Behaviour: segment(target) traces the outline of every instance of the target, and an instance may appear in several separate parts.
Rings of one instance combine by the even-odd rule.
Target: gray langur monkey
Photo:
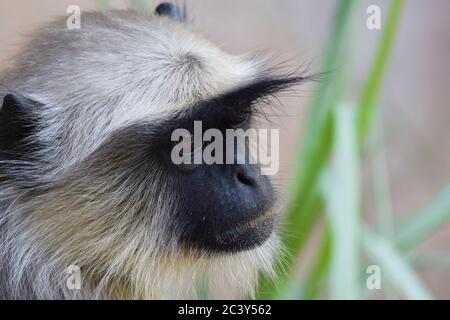
[[[60,19],[38,30],[16,58],[15,62],[0,77],[0,96],[3,100],[0,116],[0,299],[143,299],[196,298],[199,286],[205,280],[214,299],[252,296],[260,272],[272,273],[272,261],[280,250],[278,230],[279,222],[273,208],[274,196],[269,180],[259,174],[255,164],[177,166],[170,161],[171,133],[176,128],[191,128],[193,120],[200,120],[207,126],[222,129],[230,127],[248,127],[257,105],[283,90],[308,78],[300,75],[279,75],[254,56],[231,56],[195,33],[183,21],[185,15],[172,4],[159,5],[153,15],[129,10],[83,13],[81,30],[67,30],[64,19]],[[82,287],[74,289],[66,284],[70,265],[79,267]]]

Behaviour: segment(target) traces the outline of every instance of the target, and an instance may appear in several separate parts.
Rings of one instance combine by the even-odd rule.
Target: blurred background
[[[450,1],[436,0],[431,3],[419,0],[396,1],[306,0],[186,0],[189,21],[195,28],[229,52],[236,53],[255,51],[267,53],[276,64],[283,63],[286,69],[308,66],[311,73],[327,72],[319,83],[311,83],[280,99],[282,106],[269,124],[280,129],[281,171],[273,180],[280,194],[280,205],[286,216],[286,255],[278,265],[277,286],[263,276],[257,297],[301,299],[329,298],[394,299],[434,298],[450,299],[450,228],[447,223],[450,217],[450,137],[448,131],[450,120],[450,18]],[[67,6],[75,4],[83,10],[133,7],[141,10],[153,10],[160,1],[90,0],[0,0],[0,71],[10,64],[10,60],[33,29],[55,17],[65,15]],[[366,11],[371,4],[380,7],[381,30],[369,30],[366,23],[370,15]],[[380,290],[372,277],[379,270],[381,274]],[[378,288],[369,291],[367,280]]]

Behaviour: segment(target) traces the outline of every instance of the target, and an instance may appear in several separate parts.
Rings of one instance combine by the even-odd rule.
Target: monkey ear
[[[34,131],[36,127],[36,122],[32,114],[32,110],[37,107],[43,105],[37,102],[24,97],[20,97],[12,94],[8,94],[4,98],[2,107],[0,111],[0,160],[7,160],[22,159],[25,153],[32,148],[31,144],[26,143],[26,148],[24,142]]]
[[[155,14],[161,16],[166,16],[177,22],[183,22],[185,19],[184,8],[181,12],[174,3],[170,3],[165,2],[158,5],[155,10]]]

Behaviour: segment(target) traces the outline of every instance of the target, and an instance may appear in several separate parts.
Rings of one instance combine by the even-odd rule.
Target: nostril
[[[238,168],[236,172],[237,180],[243,184],[250,186],[255,186],[256,184],[256,182],[254,178],[247,172],[242,168]]]

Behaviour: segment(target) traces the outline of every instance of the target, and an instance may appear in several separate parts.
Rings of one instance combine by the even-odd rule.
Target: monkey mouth
[[[217,243],[221,246],[234,248],[236,251],[247,250],[262,245],[270,236],[272,232],[274,223],[274,212],[270,210],[256,218],[245,222],[236,226],[229,228],[221,233],[216,237]]]

